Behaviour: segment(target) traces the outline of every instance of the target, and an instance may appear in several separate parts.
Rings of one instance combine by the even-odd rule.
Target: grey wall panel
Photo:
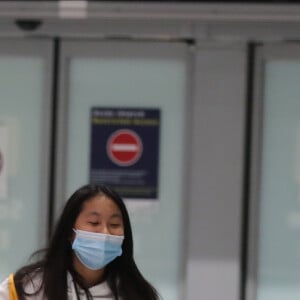
[[[222,299],[239,300],[241,243],[241,218],[242,202],[244,135],[245,119],[247,50],[245,45],[217,44],[206,45],[197,47],[195,74],[195,95],[193,107],[192,159],[191,170],[188,233],[187,284],[187,300],[202,299],[218,300]]]

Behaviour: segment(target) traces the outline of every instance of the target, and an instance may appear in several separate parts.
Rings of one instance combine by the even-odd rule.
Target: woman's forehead
[[[100,215],[107,213],[115,215],[121,215],[121,212],[117,204],[110,198],[104,195],[98,195],[86,200],[83,204],[82,211],[80,212],[83,212],[87,214]]]

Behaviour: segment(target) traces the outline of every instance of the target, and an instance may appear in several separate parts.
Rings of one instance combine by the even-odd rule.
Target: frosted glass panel
[[[300,95],[300,59],[291,61],[277,60],[270,60],[265,66],[265,78],[263,128],[261,190],[259,243],[257,300],[295,300],[300,298]]]
[[[72,56],[69,60],[69,93],[68,113],[69,117],[68,131],[67,172],[67,192],[68,196],[75,188],[89,181],[90,125],[90,107],[109,107],[150,108],[161,109],[160,145],[159,196],[158,207],[130,213],[133,225],[136,260],[143,273],[158,289],[165,300],[174,300],[178,299],[181,271],[181,250],[182,238],[181,233],[182,203],[186,200],[181,198],[183,191],[183,162],[185,134],[184,130],[187,63],[187,54],[185,45],[173,44],[154,45],[149,43],[142,47],[137,43],[127,43],[120,46],[116,44],[102,48],[98,44],[98,48],[89,47],[88,54],[76,55],[72,49]],[[87,52],[87,48],[81,47],[81,53]],[[148,51],[154,48],[154,52]],[[102,58],[101,53],[105,53]]]
[[[41,200],[41,174],[42,154],[41,148],[43,135],[47,136],[46,132],[42,132],[42,120],[44,98],[45,63],[41,57],[15,56],[8,56],[0,54],[0,143],[6,143],[6,149],[4,159],[4,163],[6,167],[6,175],[2,182],[5,186],[6,191],[0,196],[0,280],[27,262],[31,253],[41,247],[40,228],[45,228],[45,224],[40,224]]]

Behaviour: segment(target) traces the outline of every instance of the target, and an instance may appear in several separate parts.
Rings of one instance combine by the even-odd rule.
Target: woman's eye
[[[113,228],[117,228],[121,226],[121,224],[111,224],[112,229]]]
[[[96,222],[87,222],[90,224],[94,226],[98,225],[100,223]]]

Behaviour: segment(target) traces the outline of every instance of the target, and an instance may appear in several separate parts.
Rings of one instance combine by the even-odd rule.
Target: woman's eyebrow
[[[118,218],[122,219],[122,218],[121,214],[117,213],[114,214],[109,217],[112,218]]]
[[[89,216],[100,216],[100,213],[96,212],[97,211],[94,211],[90,212],[86,215]]]

